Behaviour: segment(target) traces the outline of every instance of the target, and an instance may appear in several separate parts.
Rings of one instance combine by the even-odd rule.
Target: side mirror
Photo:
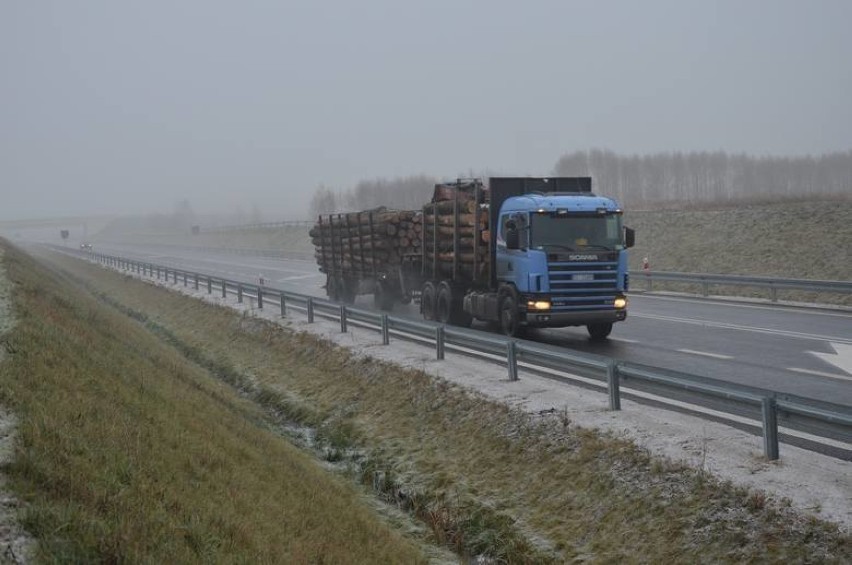
[[[625,228],[625,248],[632,248],[635,244],[635,230],[629,228]]]
[[[506,231],[506,245],[507,249],[516,250],[520,248],[519,241],[519,233],[517,228],[513,227],[509,227]]]

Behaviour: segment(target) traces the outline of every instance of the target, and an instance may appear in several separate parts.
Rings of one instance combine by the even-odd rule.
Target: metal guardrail
[[[738,286],[745,286],[769,289],[771,302],[777,302],[778,298],[777,294],[779,290],[798,290],[844,294],[852,294],[852,281],[833,281],[798,279],[785,279],[772,277],[668,272],[662,271],[634,271],[631,275],[631,282],[645,281],[645,291],[652,291],[654,281],[688,283],[701,285],[703,296],[708,296],[711,285]]]
[[[232,225],[208,227],[201,227],[198,233],[222,233],[257,230],[286,228],[291,227],[312,227],[315,221],[309,220],[286,220],[277,222],[266,222],[247,224]]]
[[[247,248],[237,248],[217,246],[187,245],[177,244],[152,243],[146,244],[146,247],[165,248],[174,250],[178,250],[224,254],[242,255],[255,257],[284,258],[306,260],[315,260],[315,253],[312,251],[297,251],[277,249]]]
[[[700,416],[705,408],[731,417],[729,423],[740,423],[743,418],[762,431],[765,457],[771,461],[779,458],[779,428],[843,443],[843,452],[852,453],[852,407],[732,383],[720,380],[639,365],[590,354],[579,354],[543,345],[474,330],[396,317],[301,294],[98,253],[74,251],[76,255],[90,258],[105,265],[186,286],[192,285],[197,291],[205,287],[208,294],[235,295],[240,303],[247,298],[255,302],[258,309],[279,308],[281,316],[286,316],[291,306],[304,311],[310,324],[318,314],[329,319],[339,320],[342,332],[346,332],[350,322],[379,331],[384,345],[390,344],[390,336],[434,344],[437,360],[444,360],[447,346],[459,351],[506,363],[509,381],[518,380],[519,367],[549,376],[560,374],[560,380],[572,381],[572,374],[580,374],[597,388],[608,393],[610,410],[620,410],[623,394],[641,401],[643,393],[656,395],[662,400],[689,404]]]
[[[778,290],[797,290],[841,294],[852,294],[852,281],[840,281],[778,278],[774,277],[671,272],[667,271],[634,271],[630,273],[632,285],[643,282],[645,291],[653,291],[654,282],[671,282],[701,285],[703,297],[709,296],[711,286],[736,286],[769,289],[771,302],[778,302]],[[276,258],[287,258],[303,260],[312,260],[316,258],[313,251],[296,251],[277,249],[247,248],[232,248],[217,246],[199,246],[175,244],[148,244],[152,246],[193,251]],[[296,225],[306,222],[282,222],[273,224],[257,224],[257,226],[277,226],[281,224]]]

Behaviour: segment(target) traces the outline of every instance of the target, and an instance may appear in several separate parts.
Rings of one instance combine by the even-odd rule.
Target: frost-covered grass
[[[424,524],[433,542],[445,544],[462,555],[487,555],[512,562],[546,562],[550,560],[722,562],[777,561],[845,562],[852,556],[851,540],[834,526],[795,513],[787,504],[719,482],[705,473],[656,460],[628,442],[579,428],[560,414],[527,415],[418,372],[357,357],[312,335],[298,334],[266,322],[212,306],[69,259],[55,260],[86,282],[103,301],[115,305],[199,365],[239,389],[247,397],[284,420],[311,430],[312,448]]]
[[[136,319],[94,297],[72,275],[43,267],[14,249],[5,256],[18,323],[4,343],[7,355],[0,367],[0,403],[13,409],[20,421],[14,461],[5,467],[10,486],[23,501],[22,524],[39,539],[40,562],[134,562],[167,563],[213,562],[362,563],[425,562],[418,544],[407,539],[361,501],[363,495],[347,481],[328,473],[313,459],[276,434],[267,413],[255,403],[245,400],[209,366],[198,364],[180,348]],[[124,281],[111,275],[104,278],[120,285]],[[123,290],[132,292],[137,283],[127,283]]]

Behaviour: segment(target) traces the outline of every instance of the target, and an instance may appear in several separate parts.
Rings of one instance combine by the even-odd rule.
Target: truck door
[[[520,213],[505,213],[500,216],[500,220],[496,248],[496,272],[498,282],[513,282],[520,292],[526,291],[527,278],[525,261],[528,235],[527,224],[525,215]],[[508,249],[506,235],[511,228],[518,231],[518,249]]]

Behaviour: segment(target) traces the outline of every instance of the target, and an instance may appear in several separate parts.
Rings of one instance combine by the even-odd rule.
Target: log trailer
[[[626,319],[629,280],[626,250],[635,243],[635,232],[622,224],[622,211],[614,200],[592,194],[590,177],[491,177],[487,189],[478,178],[436,185],[432,200],[419,211],[394,213],[402,215],[396,224],[410,226],[401,237],[381,240],[380,235],[395,230],[362,221],[364,216],[388,211],[357,212],[359,229],[352,231],[352,214],[322,217],[313,231],[326,236],[314,239],[320,269],[328,275],[326,290],[332,299],[352,300],[355,294],[373,292],[378,307],[389,309],[393,304],[418,298],[423,318],[467,327],[474,319],[492,323],[505,335],[515,336],[526,327],[586,326],[592,339],[606,339],[614,323]],[[371,261],[364,251],[389,250],[388,260],[376,255]],[[346,225],[347,239],[330,235],[335,226],[339,235]]]

